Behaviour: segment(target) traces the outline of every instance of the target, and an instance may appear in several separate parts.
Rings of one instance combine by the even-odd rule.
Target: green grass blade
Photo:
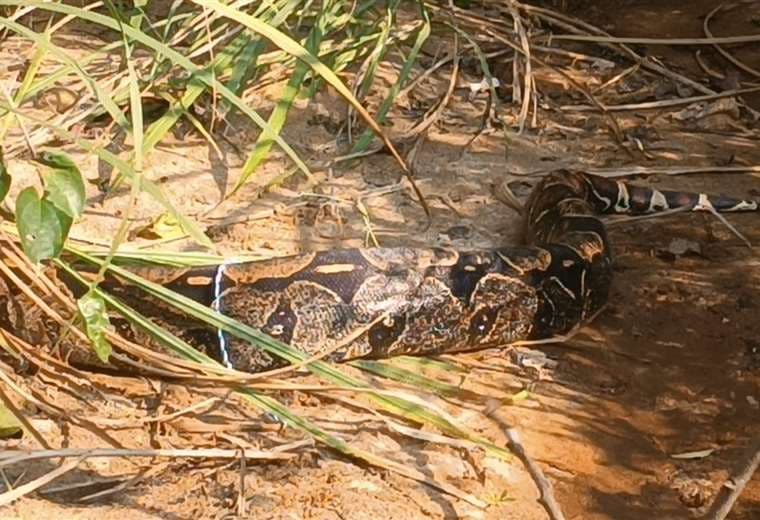
[[[17,100],[17,106],[30,99],[34,96],[57,83],[60,80],[75,70],[71,65],[63,64],[54,71],[47,74],[33,83],[26,92],[21,99]],[[116,41],[103,46],[92,52],[84,56],[76,58],[76,66],[85,67],[97,59],[110,55],[110,52],[122,45],[122,42]],[[162,20],[154,25],[156,28],[163,27],[169,28],[171,20]],[[120,87],[119,90],[113,92],[112,96],[115,100],[119,100],[122,96],[121,92],[124,91],[124,87]],[[190,12],[182,15],[178,15],[177,18],[184,18],[190,15]],[[155,70],[151,76],[151,78],[155,76]],[[161,62],[157,59],[156,63]]]
[[[260,38],[251,38],[247,35],[247,42],[233,66],[227,86],[234,93],[240,95],[247,81],[253,74],[257,67],[258,58],[265,49],[265,42]],[[278,28],[291,14],[295,13],[298,7],[302,5],[302,0],[288,0],[287,2],[274,6],[277,13],[273,19],[268,22],[273,26]],[[221,107],[222,112],[227,112],[231,108],[228,102],[224,101]],[[256,17],[263,17],[257,13]]]
[[[139,81],[132,57],[132,48],[126,34],[121,30],[124,50],[124,60],[127,64],[130,107],[130,111],[132,119],[133,155],[133,161],[134,173],[131,179],[131,187],[128,206],[110,246],[104,265],[101,269],[98,278],[103,275],[104,271],[111,262],[116,251],[129,233],[131,212],[137,200],[142,189],[143,179],[143,153],[142,148],[144,136],[142,100]],[[135,1],[134,7],[140,14],[132,17],[129,23],[137,28],[142,24],[143,14],[141,7],[144,5],[144,1]],[[106,1],[112,12],[118,13],[110,0]],[[117,18],[122,28],[124,24]]]
[[[404,365],[410,365],[416,370],[430,369],[444,373],[462,375],[468,375],[471,371],[457,364],[444,360],[429,357],[409,356],[400,356],[393,359],[396,363]]]
[[[146,133],[143,153],[148,154],[161,140],[196,100],[201,95],[208,89],[208,84],[202,81],[197,73],[191,76],[187,87],[180,100],[172,104],[166,114],[150,126]],[[250,35],[240,34],[227,45],[221,52],[217,53],[210,65],[203,69],[202,73],[217,77],[234,62],[236,56],[240,56],[237,61],[246,60],[246,67],[254,67],[259,53],[264,49],[263,43],[259,38],[252,47]],[[288,4],[282,9],[278,10],[270,22],[276,26],[284,22],[295,7]],[[231,91],[237,94],[239,87],[236,83],[228,86]],[[249,54],[240,55],[249,48]],[[310,174],[307,167],[305,173]],[[231,104],[227,100],[226,105]]]
[[[46,54],[46,48],[41,46],[36,46],[34,54],[26,71],[21,84],[17,90],[13,101],[16,106],[20,106],[23,102],[31,88],[32,84],[38,73],[42,62]],[[0,143],[4,140],[11,123],[12,115],[9,111],[3,118],[0,128]],[[49,39],[49,35],[45,32],[45,38]]]
[[[394,366],[386,362],[369,360],[358,360],[351,362],[351,365],[371,373],[402,383],[425,389],[443,397],[456,397],[466,399],[472,399],[475,393],[450,384],[441,382],[409,370]]]
[[[260,115],[248,106],[244,101],[215,79],[211,73],[201,69],[186,57],[157,40],[129,26],[123,26],[124,30],[130,38],[143,44],[158,53],[162,53],[175,64],[192,73],[197,73],[197,79],[208,86],[216,89],[219,94],[223,96],[261,128],[264,133],[275,139],[278,145],[306,175],[312,174],[308,168],[289,145],[280,137],[274,134]],[[79,18],[119,31],[119,25],[115,20],[103,15],[64,4],[54,4],[36,1],[6,0],[0,0],[0,6],[7,5],[11,6],[21,4],[55,12],[77,15]],[[0,18],[0,25],[8,22]]]
[[[152,265],[161,265],[177,267],[205,267],[218,265],[224,262],[226,258],[220,255],[191,251],[151,251],[140,249],[119,249],[114,256],[114,261],[119,264]],[[83,249],[81,250],[92,257],[104,257],[108,252]],[[236,259],[247,260],[251,261],[260,259],[260,256],[240,254],[235,256]]]
[[[290,79],[284,89],[281,97],[270,116],[268,122],[273,131],[279,134],[285,124],[292,104],[300,91],[304,80],[310,69],[304,62],[298,60]],[[232,195],[239,190],[255,172],[268,155],[273,144],[273,140],[260,135],[251,154],[242,168],[241,175],[231,193]],[[330,30],[326,21],[334,16],[335,6],[340,7],[340,2],[326,2],[322,7],[322,11],[307,37],[306,50],[312,53],[317,53],[322,40],[326,32]]]
[[[268,352],[291,363],[299,363],[308,359],[305,354],[255,329],[188,298],[142,278],[124,269],[112,265],[107,269],[113,274],[139,287],[149,294],[212,326],[249,342],[254,347],[259,347]],[[506,459],[510,458],[508,452],[445,418],[437,413],[409,400],[389,396],[371,395],[368,397],[378,405],[393,413],[412,421],[423,424],[427,423],[450,435],[469,440],[480,445],[488,452]],[[330,363],[322,361],[315,361],[305,366],[311,372],[336,384],[351,388],[369,388],[365,383],[344,373]],[[80,250],[69,246],[67,250],[86,261],[102,266],[102,261],[85,254]]]
[[[73,134],[56,126],[21,113],[0,100],[0,107],[20,115],[43,127],[48,128],[58,135],[70,140],[88,152],[96,154],[102,160],[118,170],[123,175],[132,181],[136,180],[136,174],[134,170],[129,164],[110,152],[85,140],[78,138]],[[183,230],[199,244],[210,249],[216,248],[213,243],[195,223],[176,209],[163,193],[158,185],[147,179],[141,179],[141,189],[147,193],[166,209],[180,224]]]
[[[358,96],[361,100],[366,96],[373,83],[379,66],[387,52],[388,40],[393,24],[395,10],[399,2],[395,0],[387,9],[387,14],[386,19],[381,28],[377,41],[373,50],[370,55],[371,57],[358,92]]]
[[[180,117],[186,113],[200,95],[207,91],[208,85],[202,81],[194,74],[188,82],[187,88],[178,101],[172,104],[164,115],[156,121],[147,129],[141,153],[148,154],[176,124]],[[221,52],[216,55],[214,63],[202,71],[207,74],[214,69],[218,75],[220,68],[229,64],[237,53],[238,48],[245,39],[244,35],[240,35]]]
[[[391,88],[382,103],[376,116],[378,122],[382,122],[393,105],[399,92],[408,79],[420,51],[431,32],[431,25],[429,16],[423,4],[420,2],[420,10],[424,23],[417,35],[414,43],[404,64],[397,80]],[[373,137],[372,133],[368,129],[353,146],[352,153],[364,151],[371,142]]]
[[[309,65],[312,70],[326,81],[348,102],[365,121],[376,135],[382,139],[385,145],[404,170],[408,173],[408,168],[393,144],[376,122],[335,73],[325,65],[315,56],[287,35],[256,18],[223,4],[216,0],[191,0],[197,4],[207,7],[229,18],[240,22],[253,31],[261,35],[281,49]],[[275,137],[267,125],[265,132],[265,138],[271,139]]]
[[[31,40],[41,49],[52,54],[58,59],[72,68],[89,87],[98,100],[117,124],[126,131],[130,131],[130,125],[126,118],[119,108],[114,102],[111,96],[101,88],[97,81],[90,76],[77,62],[61,49],[50,42],[45,34],[39,34],[17,23],[6,19],[0,18],[0,24],[19,34]]]

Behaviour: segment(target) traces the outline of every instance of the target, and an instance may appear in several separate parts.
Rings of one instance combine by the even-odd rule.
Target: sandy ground
[[[480,402],[431,400],[473,430],[503,446],[506,426],[518,428],[526,449],[548,475],[568,519],[690,518],[702,512],[750,440],[760,435],[760,258],[712,215],[681,215],[614,225],[610,230],[617,265],[609,309],[567,344],[516,352],[490,351],[447,358],[463,373],[427,368],[425,374],[478,393]],[[495,196],[504,185],[522,200],[539,174],[561,166],[601,167],[760,164],[760,135],[744,110],[695,121],[680,106],[667,112],[625,112],[617,117],[622,128],[640,139],[650,156],[630,160],[604,132],[601,116],[571,111],[540,116],[538,126],[506,144],[500,132],[486,132],[466,147],[477,130],[486,97],[469,95],[466,83],[479,81],[477,64],[464,62],[460,87],[413,162],[418,182],[433,212],[430,226],[391,158],[381,153],[319,173],[314,185],[295,175],[276,188],[263,188],[286,167],[281,153],[266,164],[258,178],[233,199],[215,207],[245,159],[223,141],[223,161],[193,132],[168,138],[148,159],[145,170],[186,214],[197,217],[223,252],[245,250],[265,255],[367,243],[367,228],[356,201],[366,206],[372,231],[382,245],[454,245],[468,249],[513,243],[519,236],[519,215]],[[28,496],[0,512],[1,518],[232,518],[417,519],[428,518],[547,518],[530,475],[518,460],[501,461],[480,451],[409,439],[360,406],[337,397],[287,393],[283,398],[293,409],[358,446],[398,461],[492,504],[484,511],[425,485],[350,461],[321,446],[299,449],[291,460],[247,463],[243,488],[237,461],[89,460],[41,493]],[[110,439],[127,446],[246,445],[263,446],[302,439],[300,432],[280,428],[256,411],[248,408],[237,427],[211,414],[182,416],[150,427],[107,430]],[[699,0],[685,13],[676,1],[648,1],[570,3],[570,11],[619,36],[701,37],[701,18],[718,4]],[[335,133],[346,111],[333,95],[321,94],[312,103],[300,102],[283,135],[308,162],[324,161],[336,154]],[[102,375],[116,389],[103,400],[114,407],[99,413],[121,418],[118,402],[127,398],[145,413],[164,413],[203,400],[208,395],[168,383],[130,382]],[[679,189],[759,197],[760,187],[756,175],[722,173],[639,177],[636,182]],[[92,203],[85,220],[75,226],[71,236],[98,244],[114,233],[127,200],[126,189],[104,198],[93,183],[88,188]],[[448,72],[443,70],[400,101],[388,129],[402,134],[446,87]],[[80,447],[110,444],[82,427],[61,428],[62,422],[31,410],[39,428],[57,446]],[[653,47],[646,50],[692,78],[704,74],[694,61],[694,48]],[[711,27],[716,34],[757,33],[758,7],[754,15],[717,17]],[[760,481],[756,478],[746,489],[730,519],[760,518]],[[760,243],[757,214],[729,216],[729,220],[753,243]],[[555,102],[572,104],[552,70],[538,70],[539,88],[558,93]],[[105,477],[125,478],[140,474],[141,480],[103,498],[80,502],[80,498],[115,485]],[[26,481],[52,470],[50,463],[5,469],[8,479]],[[482,412],[492,399],[528,388],[530,399],[497,407],[487,418]],[[8,162],[14,178],[34,180],[32,165],[21,154]],[[148,225],[161,211],[148,199],[142,200],[135,227]],[[230,140],[245,150],[255,133],[234,120]],[[84,159],[83,172],[94,181],[105,169],[93,159]],[[735,55],[760,68],[756,48],[741,47]],[[256,94],[264,113],[278,92],[274,87]],[[75,400],[53,387],[47,397],[64,404]],[[240,416],[242,406],[228,404],[218,417]],[[0,60],[13,60],[12,44],[2,45]],[[595,68],[578,69],[598,85]],[[496,110],[513,115],[515,107],[502,103]],[[396,72],[389,68],[380,74],[390,83]],[[35,446],[26,439],[7,445]],[[715,70],[731,70],[716,59]],[[672,456],[697,451],[690,459]]]

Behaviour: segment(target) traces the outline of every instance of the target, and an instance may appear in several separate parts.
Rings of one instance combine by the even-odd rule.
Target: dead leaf
[[[712,454],[716,450],[713,448],[709,448],[707,449],[680,453],[678,454],[671,454],[670,457],[676,459],[699,459],[707,457]]]
[[[167,213],[163,213],[156,218],[149,224],[141,228],[136,231],[136,236],[147,239],[167,239],[180,238],[186,235],[178,221],[172,216]]]

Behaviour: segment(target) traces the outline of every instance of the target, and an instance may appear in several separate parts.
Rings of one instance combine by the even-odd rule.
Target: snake
[[[759,202],[703,193],[661,190],[577,171],[559,170],[542,177],[533,189],[523,209],[523,241],[517,245],[472,251],[443,248],[382,247],[334,249],[239,263],[229,262],[216,266],[152,270],[149,279],[203,303],[308,355],[339,362],[362,358],[386,358],[402,355],[428,356],[558,340],[592,320],[606,305],[613,277],[613,256],[602,215],[647,215],[672,211],[757,212]],[[208,332],[199,342],[205,351],[228,367],[245,372],[258,372],[284,366],[288,362],[241,339],[220,331],[215,335]],[[164,325],[176,319],[163,314]]]

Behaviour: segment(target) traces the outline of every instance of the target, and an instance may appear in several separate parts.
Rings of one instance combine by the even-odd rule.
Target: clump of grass
[[[94,347],[101,362],[125,363],[148,373],[205,385],[212,383],[231,387],[242,399],[339,452],[433,486],[482,508],[485,501],[430,478],[420,471],[358,448],[289,409],[265,385],[287,390],[289,373],[248,375],[226,369],[102,289],[98,283],[104,276],[119,276],[179,310],[297,365],[308,361],[302,353],[262,333],[136,275],[119,265],[130,261],[176,267],[212,264],[223,261],[199,224],[183,214],[159,186],[144,175],[146,159],[184,118],[217,150],[218,130],[237,112],[261,130],[252,146],[231,195],[253,179],[276,145],[303,176],[312,177],[312,171],[283,136],[294,102],[329,87],[341,95],[366,128],[354,143],[352,152],[362,152],[375,138],[395,156],[402,170],[408,171],[404,161],[380,126],[413,76],[434,25],[422,1],[412,7],[418,20],[399,26],[403,3],[341,2],[326,0],[320,3],[279,0],[257,4],[196,0],[191,4],[174,1],[165,13],[151,13],[147,2],[90,4],[82,7],[61,3],[0,0],[0,8],[10,14],[0,20],[0,29],[30,42],[36,50],[15,91],[0,100],[0,133],[15,157],[26,149],[34,155],[56,138],[96,156],[117,171],[113,186],[126,181],[131,186],[128,210],[108,250],[90,254],[65,243],[71,219],[79,218],[82,207],[61,228],[62,216],[33,220],[29,211],[17,212],[18,230],[7,226],[0,240],[3,255],[14,258],[21,273],[3,269],[15,289],[59,326],[60,333],[82,348]],[[508,452],[457,423],[453,417],[408,392],[433,392],[446,397],[474,397],[435,379],[380,364],[354,365],[386,379],[389,386],[382,388],[360,372],[317,359],[303,366],[321,380],[320,393],[328,388],[357,394],[377,413],[421,427],[432,427],[442,433],[435,442],[466,442],[507,460]],[[178,254],[130,252],[122,247],[129,231],[130,212],[143,192],[157,201],[195,244],[208,252]],[[400,73],[373,117],[360,100],[373,88],[377,69],[397,51],[404,57]],[[29,109],[32,101],[60,85],[79,94],[86,103],[72,104],[58,119],[44,120]],[[75,59],[56,39],[75,24],[87,24],[105,32],[109,40]],[[262,75],[276,72],[285,84],[279,99],[266,119],[244,100]],[[42,370],[69,370],[5,330],[2,343],[10,353]],[[173,354],[173,358],[151,351],[120,336],[110,324],[106,309],[123,317]],[[105,117],[111,121],[106,141],[122,135],[130,145],[116,153],[106,144],[76,135],[73,123]],[[38,269],[51,258],[56,268],[82,284],[86,294],[76,302]],[[64,249],[99,270],[95,279],[84,279],[60,251]],[[166,100],[164,111],[151,121],[145,116],[148,97]],[[340,75],[351,68],[362,78],[357,98]],[[18,398],[30,398],[3,363],[0,369]],[[95,66],[116,55],[123,67],[104,76]],[[60,230],[44,253],[35,252],[55,220]],[[211,106],[210,118],[202,122],[191,111],[194,104]],[[29,425],[19,408],[5,407],[17,420],[9,428]],[[61,419],[55,407],[40,401],[40,408]],[[11,180],[3,168],[3,196]],[[81,183],[81,175],[73,164],[71,178]],[[72,421],[93,422],[77,415]],[[37,197],[35,209],[47,201]],[[64,376],[63,388],[74,384]],[[403,381],[405,387],[392,385],[393,380]],[[20,254],[19,243],[30,258]]]
[[[179,268],[224,262],[200,224],[185,214],[144,169],[150,156],[184,120],[221,155],[218,141],[238,117],[259,130],[257,137],[244,151],[245,159],[229,198],[256,179],[260,169],[279,149],[293,166],[277,179],[292,174],[314,180],[314,172],[285,136],[295,103],[329,89],[343,97],[346,107],[347,157],[359,157],[375,144],[388,150],[411,181],[411,171],[382,127],[401,98],[437,68],[453,63],[449,88],[439,104],[422,118],[425,130],[438,115],[457,86],[460,56],[470,56],[489,99],[483,114],[481,130],[490,125],[512,126],[519,132],[538,125],[538,86],[532,65],[549,66],[546,56],[554,52],[546,25],[580,33],[589,28],[566,16],[515,2],[480,2],[481,11],[468,2],[335,1],[270,0],[266,2],[174,1],[162,12],[146,1],[94,3],[82,6],[41,1],[0,0],[0,38],[15,35],[35,48],[13,91],[0,93],[0,136],[9,157],[38,152],[55,141],[95,156],[117,173],[110,188],[129,183],[130,200],[117,233],[107,249],[83,250],[65,242],[69,226],[48,192],[28,199],[15,214],[18,226],[4,226],[0,250],[15,262],[15,269],[2,265],[3,274],[20,298],[41,309],[75,348],[95,349],[102,361],[115,362],[182,383],[198,395],[210,385],[230,390],[241,399],[339,452],[436,487],[480,507],[505,500],[506,491],[485,500],[429,478],[423,472],[363,450],[284,405],[282,392],[349,393],[407,438],[477,447],[496,457],[508,458],[507,451],[464,427],[434,403],[433,395],[450,401],[485,402],[489,398],[423,373],[422,363],[449,374],[456,369],[450,362],[432,360],[398,363],[365,361],[339,366],[323,360],[308,360],[302,353],[254,329],[140,277],[123,267],[131,263]],[[319,384],[309,389],[293,381],[292,372],[243,374],[227,369],[117,299],[98,285],[103,276],[118,276],[174,308],[311,372]],[[130,228],[130,213],[143,193],[154,200],[198,250],[184,253],[136,250],[123,247]],[[98,378],[39,351],[7,331],[0,331],[3,349],[39,370],[63,374],[61,388],[98,387]],[[95,419],[77,414],[71,416],[30,394],[3,362],[0,375],[19,400],[33,402],[50,416],[105,430]],[[171,357],[130,342],[110,327],[105,310],[120,315],[171,353]],[[60,87],[75,93],[79,100],[49,120],[33,110],[34,100]],[[98,29],[104,40],[75,56],[58,36],[82,25]],[[512,65],[511,98],[516,114],[508,114],[500,105],[492,67],[496,58]],[[264,79],[283,85],[270,113],[264,116],[248,100]],[[81,284],[86,296],[77,301],[63,291],[40,265],[52,266]],[[383,94],[374,115],[365,106],[384,67],[398,72]],[[104,119],[110,123],[102,139],[84,138],[74,125]],[[44,446],[45,441],[12,403],[4,409],[16,418],[8,430],[29,429]],[[73,266],[72,258],[83,260],[99,272],[95,279],[83,277]],[[29,254],[41,236],[51,237],[51,247],[23,258],[18,244]],[[12,178],[0,167],[0,199],[6,195]],[[436,43],[453,43],[453,55],[439,59]],[[161,112],[151,118],[147,106],[150,99],[162,99]],[[584,86],[573,82],[596,106],[604,108]],[[499,402],[516,402],[526,395],[499,395]],[[642,57],[634,57],[646,69],[659,67]],[[118,63],[103,74],[103,62]],[[633,50],[617,49],[630,57]]]

